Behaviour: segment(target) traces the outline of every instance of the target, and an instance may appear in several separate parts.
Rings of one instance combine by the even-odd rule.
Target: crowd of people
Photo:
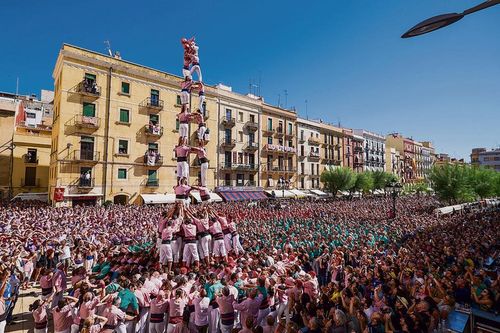
[[[498,211],[476,212],[437,217],[433,212],[439,203],[432,198],[407,196],[398,199],[397,218],[387,219],[388,198],[369,198],[351,201],[324,201],[290,200],[283,205],[236,203],[215,203],[186,207],[182,204],[167,206],[128,206],[57,208],[31,203],[10,204],[0,208],[0,295],[0,333],[12,316],[17,289],[35,290],[39,297],[31,306],[35,332],[158,332],[333,332],[337,333],[366,332],[431,332],[440,330],[447,325],[447,315],[458,305],[476,307],[486,311],[499,312],[500,278],[497,272],[500,228]]]

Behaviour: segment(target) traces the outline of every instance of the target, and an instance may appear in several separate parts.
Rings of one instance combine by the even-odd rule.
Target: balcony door
[[[94,158],[94,138],[92,137],[87,136],[83,136],[81,137],[80,148],[80,158],[83,160],[93,160]]]
[[[232,156],[231,152],[225,152],[224,161],[224,163],[226,167],[230,167],[231,165],[232,160]]]
[[[151,103],[152,106],[159,106],[159,91],[154,89],[151,89],[150,95]]]
[[[228,144],[232,143],[231,142],[232,137],[232,133],[230,129],[226,129],[225,132],[225,142]]]
[[[79,183],[80,181],[80,186],[87,187],[91,186],[92,172],[92,168],[90,167],[81,167],[80,170],[80,178]]]
[[[226,116],[226,120],[230,121],[232,117],[232,110],[230,109],[226,109],[225,112]]]
[[[95,104],[89,103],[85,103],[84,101],[83,106],[83,116],[86,117],[95,117],[96,115],[96,113]]]
[[[253,168],[255,167],[255,155],[253,154],[249,154],[248,157],[248,163],[252,169]]]
[[[26,167],[25,172],[25,186],[36,186],[36,167]]]

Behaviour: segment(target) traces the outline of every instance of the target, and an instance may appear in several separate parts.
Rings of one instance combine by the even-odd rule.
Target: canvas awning
[[[295,196],[300,198],[308,196],[308,194],[297,189],[291,189],[290,192],[292,192]]]
[[[225,191],[223,192],[219,192],[218,194],[223,197],[226,202],[229,201],[237,201],[252,200],[256,200],[267,199],[267,196],[262,192],[264,191]]]
[[[314,189],[309,190],[314,194],[321,196],[327,196],[328,194],[320,190]]]
[[[141,194],[141,196],[144,202],[144,204],[165,204],[174,203],[175,201],[175,194]]]
[[[210,198],[210,202],[221,202],[222,200],[222,198],[217,194],[213,192],[209,192]],[[194,200],[197,202],[195,203],[200,203],[202,202],[200,194],[198,191],[194,191],[190,192],[190,194]]]
[[[274,191],[275,197],[278,198],[288,198],[295,197],[295,194],[288,190],[278,190],[278,189],[276,190],[267,190],[264,192],[268,193],[269,196],[272,196],[273,191]]]

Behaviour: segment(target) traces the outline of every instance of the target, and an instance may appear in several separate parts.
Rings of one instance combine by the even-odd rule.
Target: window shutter
[[[91,103],[83,103],[83,116],[91,117],[95,117],[95,105]]]

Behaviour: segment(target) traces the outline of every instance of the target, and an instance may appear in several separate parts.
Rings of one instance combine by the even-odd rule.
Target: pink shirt
[[[191,191],[191,187],[188,185],[178,185],[174,187],[174,193],[177,195],[186,195]]]
[[[218,220],[220,222],[222,229],[226,229],[228,227],[228,223],[226,217],[219,217]]]
[[[182,227],[184,231],[184,235],[186,239],[195,239],[196,237],[196,230],[197,232],[196,225],[194,224],[183,224]]]
[[[65,291],[67,288],[67,280],[65,275],[63,271],[59,270],[57,270],[53,277],[54,285],[56,292]]]
[[[234,312],[233,303],[235,300],[234,296],[230,294],[231,295],[225,296],[218,296],[216,297],[216,301],[219,306],[220,312],[221,314],[225,314]]]
[[[210,233],[215,235],[215,234],[219,233],[223,233],[222,232],[221,224],[217,221],[210,226]]]
[[[198,219],[194,218],[193,220],[197,227],[199,232],[206,232],[208,231],[210,227],[208,218],[202,219]],[[200,189],[200,195],[204,195],[203,194],[201,191],[201,187]]]
[[[181,145],[183,146],[176,146],[174,150],[176,154],[177,157],[187,157],[191,150],[191,148],[190,147],[186,145]]]
[[[169,312],[170,318],[175,317],[179,317],[183,315],[184,309],[187,304],[187,299],[182,298],[178,299],[173,299],[173,298],[169,300]]]
[[[73,318],[72,314],[73,310],[73,306],[72,304],[68,304],[58,311],[57,308],[53,310],[52,311],[53,318],[54,324],[54,331],[57,332],[61,332],[66,330],[70,328],[73,323]]]
[[[47,314],[46,307],[45,305],[41,305],[35,310],[34,310],[32,314],[33,314],[34,322],[37,323],[42,323],[47,322]]]
[[[108,319],[106,323],[108,325],[113,326],[117,326],[120,321],[124,321],[125,317],[125,312],[113,305],[111,306],[106,306],[104,310],[103,311],[102,316]]]
[[[208,324],[208,309],[210,301],[211,300],[207,297],[195,297],[193,301],[193,303],[195,310],[195,325],[199,326],[203,326]]]
[[[184,89],[191,90],[193,83],[192,79],[191,81],[182,81],[181,84],[181,89],[184,90]]]
[[[253,299],[249,298],[246,299],[242,302],[233,304],[234,309],[240,311],[240,321],[241,323],[245,323],[248,317],[252,317],[256,319],[261,302],[263,298],[262,294],[259,294],[259,296]]]
[[[189,122],[190,118],[190,116],[188,112],[182,112],[180,113],[179,113],[177,117],[179,119],[179,123],[180,122],[186,123]]]
[[[93,316],[95,312],[95,309],[99,303],[99,300],[96,296],[93,300],[85,302],[80,305],[79,313],[79,318],[84,320],[91,316]]]
[[[202,149],[197,150],[197,156],[199,159],[204,158],[208,157],[207,156],[207,153],[205,148],[200,148]]]
[[[156,298],[152,300],[151,301],[150,313],[153,314],[165,313],[167,309],[169,304],[169,300],[165,298],[163,298],[160,300],[157,298]]]
[[[53,284],[52,278],[47,275],[40,277],[40,285],[42,289],[45,289],[52,288],[52,282]]]

